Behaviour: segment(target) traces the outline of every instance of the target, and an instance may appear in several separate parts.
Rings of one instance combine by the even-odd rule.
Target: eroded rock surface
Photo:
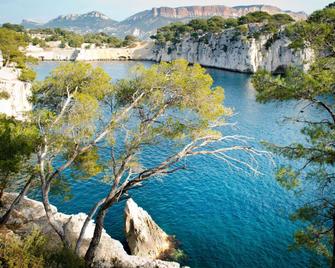
[[[156,224],[149,214],[135,203],[133,199],[128,199],[126,203],[125,212],[125,228],[126,238],[130,249],[132,254],[138,256],[148,257],[153,259],[157,258],[173,247],[172,239]]]

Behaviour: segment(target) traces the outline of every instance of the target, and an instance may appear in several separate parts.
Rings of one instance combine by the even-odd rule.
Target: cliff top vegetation
[[[207,33],[220,33],[226,29],[233,28],[239,32],[244,34],[248,32],[247,24],[256,23],[263,23],[263,26],[261,30],[264,33],[273,33],[277,32],[280,26],[288,24],[294,21],[293,18],[286,14],[279,14],[271,15],[265,12],[257,11],[238,18],[230,18],[226,19],[222,17],[217,16],[207,19],[194,19],[187,23],[180,23],[182,22],[173,23],[167,26],[162,27],[157,30],[157,34],[150,37],[155,40],[157,44],[164,44],[168,42],[177,43],[184,37],[188,35],[197,38]],[[253,37],[257,37],[260,33],[256,33]]]

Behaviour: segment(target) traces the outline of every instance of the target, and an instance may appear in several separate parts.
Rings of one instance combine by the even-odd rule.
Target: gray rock
[[[162,255],[164,252],[168,251],[174,247],[170,237],[156,224],[149,214],[135,203],[133,199],[128,199],[126,203],[125,212],[125,229],[126,237],[130,250],[133,255],[147,257],[155,259]]]

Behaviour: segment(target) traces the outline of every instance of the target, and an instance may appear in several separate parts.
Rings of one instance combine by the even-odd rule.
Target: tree
[[[38,134],[37,129],[32,126],[28,123],[24,123],[8,117],[4,115],[0,115],[0,202],[4,191],[10,187],[17,189],[21,182],[23,181],[25,185],[20,193],[9,209],[0,219],[0,224],[6,223],[14,207],[27,192],[32,183],[33,177],[33,168],[29,162],[32,155],[35,151],[38,138]]]
[[[52,184],[61,184],[63,178],[61,175],[64,170],[68,169],[71,165],[86,176],[92,176],[100,170],[98,165],[95,161],[97,158],[96,145],[105,135],[99,136],[96,123],[99,119],[103,111],[98,103],[108,97],[112,88],[110,82],[111,78],[100,68],[93,68],[90,64],[82,63],[70,63],[68,64],[63,64],[52,71],[51,75],[45,79],[42,83],[37,83],[33,89],[33,102],[35,106],[34,121],[39,130],[41,137],[41,142],[38,147],[37,156],[37,164],[39,172],[39,177],[41,185],[42,199],[45,208],[48,221],[64,242],[64,236],[63,229],[55,224],[49,201],[49,195]],[[65,164],[60,165],[56,158],[64,160]]]
[[[7,23],[5,23],[1,26],[4,28],[5,28],[18,32],[24,32],[24,27],[22,25]]]
[[[271,18],[271,15],[266,12],[261,11],[257,11],[255,12],[249,13],[246,15],[239,18],[239,24],[257,23],[263,22],[267,20],[268,22]]]
[[[3,57],[4,61],[4,65],[8,65],[9,63],[13,62],[17,63],[19,67],[23,67],[24,66],[27,59],[23,52],[19,49],[27,46],[27,45],[24,34],[22,33],[18,33],[12,30],[5,28],[0,28],[0,49],[2,52]]]
[[[200,65],[189,66],[185,60],[179,60],[171,63],[162,63],[147,70],[142,67],[136,70],[134,79],[120,81],[115,88],[116,102],[111,105],[112,110],[124,109],[131,109],[131,113],[120,121],[122,127],[124,140],[117,140],[117,133],[112,133],[110,148],[111,161],[110,186],[109,193],[92,209],[92,213],[96,212],[96,225],[93,237],[85,257],[87,265],[92,265],[95,251],[99,243],[106,213],[111,206],[116,203],[128,192],[155,177],[160,177],[186,168],[185,159],[197,155],[213,155],[229,162],[231,160],[229,153],[235,151],[242,151],[248,155],[257,152],[244,144],[239,144],[239,136],[223,136],[217,128],[226,124],[225,120],[232,112],[223,106],[222,102],[224,97],[222,87],[211,89],[213,82],[211,78]],[[147,146],[162,144],[168,141],[175,146],[175,151],[154,166],[144,166],[140,159],[140,155]],[[234,159],[243,166],[248,166],[248,161]],[[224,142],[229,140],[236,142],[232,147]]]
[[[305,137],[305,141],[284,146],[268,144],[268,147],[278,154],[302,164],[297,169],[289,165],[283,166],[277,170],[277,179],[281,185],[290,190],[306,191],[306,203],[298,209],[292,216],[292,220],[304,222],[304,227],[297,231],[295,235],[295,242],[292,249],[307,248],[328,259],[331,267],[335,267],[335,201],[334,197],[335,159],[335,117],[334,90],[335,80],[334,29],[335,7],[329,7],[312,14],[306,22],[297,24],[290,29],[293,36],[293,42],[299,39],[304,40],[310,47],[314,48],[316,55],[316,60],[306,74],[299,68],[289,68],[284,75],[275,77],[264,71],[258,72],[253,78],[253,84],[258,92],[257,100],[261,102],[297,100],[306,103],[299,117],[290,119],[303,125],[301,132]],[[318,111],[319,116],[313,119],[305,115],[305,109],[310,109],[314,112]],[[313,184],[313,192],[306,186]],[[321,34],[315,37],[316,32]]]
[[[34,121],[39,129],[41,141],[38,147],[37,160],[43,202],[48,220],[61,239],[65,241],[62,227],[55,224],[49,202],[49,191],[59,181],[66,181],[65,171],[72,170],[72,174],[85,178],[100,174],[109,189],[109,194],[93,207],[84,224],[76,248],[78,250],[88,222],[96,215],[96,228],[86,258],[87,265],[91,265],[94,258],[95,251],[100,239],[106,213],[111,206],[119,201],[127,192],[154,177],[166,175],[187,168],[182,160],[191,156],[212,155],[235,167],[246,167],[255,172],[255,154],[260,155],[264,153],[247,145],[245,136],[223,136],[219,128],[229,125],[225,119],[231,114],[231,110],[224,107],[222,103],[224,96],[222,88],[212,88],[212,79],[199,65],[189,66],[185,60],[179,60],[172,63],[162,63],[149,69],[139,66],[134,71],[132,79],[119,81],[114,87],[110,82],[111,78],[100,68],[94,68],[88,63],[69,63],[56,68],[49,77],[34,87],[33,101],[35,108]],[[146,147],[164,143],[169,142],[174,149],[168,157],[160,160],[160,164],[153,166],[144,166],[139,155],[144,153]],[[246,158],[236,158],[235,151],[243,152]],[[109,159],[102,159],[98,150],[104,150],[104,156],[109,155]]]

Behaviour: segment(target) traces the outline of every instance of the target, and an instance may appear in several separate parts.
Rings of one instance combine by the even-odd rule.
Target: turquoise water
[[[187,162],[191,169],[170,175],[162,180],[154,180],[131,194],[134,200],[151,214],[157,223],[169,234],[175,235],[188,257],[184,264],[194,267],[243,267],[307,267],[311,256],[305,252],[289,252],[287,248],[292,241],[292,235],[297,226],[289,221],[289,215],[298,204],[296,198],[278,186],[274,179],[273,166],[263,158],[260,162],[260,169],[264,175],[259,177],[229,168],[217,159],[200,157]],[[281,119],[285,116],[296,115],[300,110],[298,104],[291,103],[282,105],[268,104],[264,105],[255,102],[255,92],[251,87],[249,75],[213,69],[208,69],[216,84],[225,88],[226,106],[233,107],[236,114],[230,121],[238,123],[235,133],[254,137],[258,140],[266,140],[281,144],[286,144],[299,140],[299,126],[281,123]],[[88,212],[92,205],[106,193],[107,188],[96,179],[85,181],[72,182],[74,197],[69,202],[54,201],[61,211],[67,213]],[[105,226],[111,236],[124,242],[123,229],[123,211],[124,203],[120,203],[109,211]],[[131,62],[114,62],[110,63],[93,63],[102,67],[116,80],[127,76],[129,68],[137,63]],[[150,161],[151,158],[168,153],[169,146],[149,149],[143,161]],[[59,63],[42,63],[35,68],[40,80]],[[144,62],[148,67],[152,63]]]

